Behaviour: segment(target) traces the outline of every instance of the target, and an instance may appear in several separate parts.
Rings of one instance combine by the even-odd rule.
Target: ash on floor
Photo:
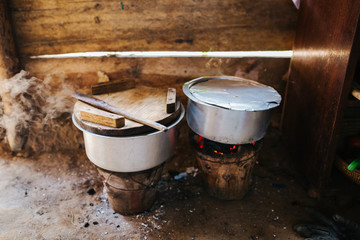
[[[0,162],[0,239],[218,239],[304,239],[293,232],[292,226],[301,221],[311,221],[304,211],[304,206],[310,206],[324,211],[328,214],[339,213],[359,223],[359,217],[355,212],[360,210],[356,185],[354,194],[345,192],[342,187],[337,186],[321,201],[308,198],[302,179],[291,166],[291,161],[282,153],[283,149],[276,134],[265,140],[264,148],[259,161],[255,167],[251,189],[244,199],[237,201],[223,201],[210,197],[203,188],[195,167],[187,166],[176,173],[167,166],[157,187],[159,192],[157,200],[149,211],[133,216],[123,216],[111,210],[99,175],[96,169],[87,159],[83,150],[75,153],[48,153],[26,158],[13,156],[7,153],[1,153]]]

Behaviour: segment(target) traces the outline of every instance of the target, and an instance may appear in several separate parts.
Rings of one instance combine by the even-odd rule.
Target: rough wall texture
[[[135,79],[137,84],[161,88],[176,87],[184,106],[187,101],[180,88],[186,81],[205,75],[233,75],[248,78],[272,86],[284,95],[285,83],[282,79],[288,71],[289,59],[264,59],[188,58],[117,58],[113,57],[60,59],[32,59],[28,56],[47,54],[89,51],[154,51],[165,50],[188,51],[228,51],[251,50],[291,50],[295,31],[297,12],[290,0],[266,0],[261,2],[248,0],[208,1],[188,0],[177,3],[169,0],[124,2],[112,0],[101,1],[59,0],[8,0],[9,12],[11,16],[15,42],[23,68],[37,79],[40,87],[50,89],[44,101],[69,102],[73,91],[89,92],[91,84],[97,81],[97,71],[105,72],[112,80],[128,78]],[[40,122],[33,122],[29,125],[41,130],[27,133],[25,149],[44,151],[78,148],[81,144],[80,132],[74,129],[70,120],[71,111],[58,108],[58,116],[46,124]],[[273,125],[279,125],[280,107],[274,115]],[[65,139],[57,144],[52,143],[52,138]],[[37,97],[30,94],[29,101]],[[187,128],[185,123],[181,128]]]
[[[109,0],[101,1],[91,0],[87,1],[77,0],[9,0],[18,47],[21,56],[27,56],[54,53],[94,51],[130,51],[189,50],[193,51],[256,50],[289,50],[292,46],[297,15],[295,8],[290,0],[264,0],[260,1],[244,0],[212,0],[208,1],[194,0],[173,1],[169,0],[154,1],[144,0],[125,1]]]

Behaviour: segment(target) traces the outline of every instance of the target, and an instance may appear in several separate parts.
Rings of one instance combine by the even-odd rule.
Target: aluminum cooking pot
[[[270,122],[271,114],[271,110],[279,105],[281,101],[281,96],[272,88],[254,81],[236,77],[226,76],[216,76],[212,77],[201,77],[190,81],[184,84],[183,91],[189,99],[187,107],[187,123],[192,130],[199,135],[214,141],[227,144],[243,144],[257,141],[264,137],[267,128]]]
[[[76,121],[74,114],[72,118],[74,125],[83,132],[86,153],[89,160],[97,166],[106,170],[117,172],[136,172],[149,169],[157,166],[161,164],[171,157],[175,148],[176,138],[175,129],[176,131],[176,125],[181,121],[184,116],[185,111],[183,106],[181,104],[181,113],[177,120],[169,126],[168,125],[169,130],[165,132],[157,131],[147,134],[133,136],[121,137],[106,136],[93,133],[82,128]]]

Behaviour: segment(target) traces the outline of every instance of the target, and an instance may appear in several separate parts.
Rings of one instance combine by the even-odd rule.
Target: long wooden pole
[[[3,88],[3,80],[11,77],[20,70],[19,63],[17,56],[12,30],[11,22],[7,4],[7,0],[2,0],[0,3],[0,92],[4,108],[4,115],[10,117],[12,112],[12,108],[11,99],[9,95]],[[7,127],[5,121],[5,125],[7,137],[11,150],[16,152],[21,151],[25,143],[27,138],[24,134],[24,132],[26,136],[27,131],[24,126]]]

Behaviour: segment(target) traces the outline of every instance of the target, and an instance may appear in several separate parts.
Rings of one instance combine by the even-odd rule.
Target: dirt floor
[[[191,165],[180,167],[177,172],[173,170],[181,159],[191,164],[193,156],[191,151],[184,152],[180,146],[173,159],[168,162],[158,186],[158,199],[149,211],[133,216],[123,216],[113,211],[109,205],[100,177],[96,169],[86,157],[83,148],[77,152],[57,153],[46,153],[27,157],[13,156],[9,153],[3,152],[0,157],[0,239],[200,239],[251,239],[303,239],[294,233],[293,224],[312,221],[304,211],[304,207],[312,207],[322,212],[327,216],[338,213],[356,222],[360,222],[359,186],[353,184],[334,170],[331,186],[322,199],[316,200],[308,197],[302,176],[295,171],[290,160],[284,152],[279,133],[271,128],[264,141],[264,146],[259,160],[255,167],[251,189],[244,199],[237,201],[223,201],[210,197],[203,188],[198,174],[190,174],[178,181],[173,178]]]

